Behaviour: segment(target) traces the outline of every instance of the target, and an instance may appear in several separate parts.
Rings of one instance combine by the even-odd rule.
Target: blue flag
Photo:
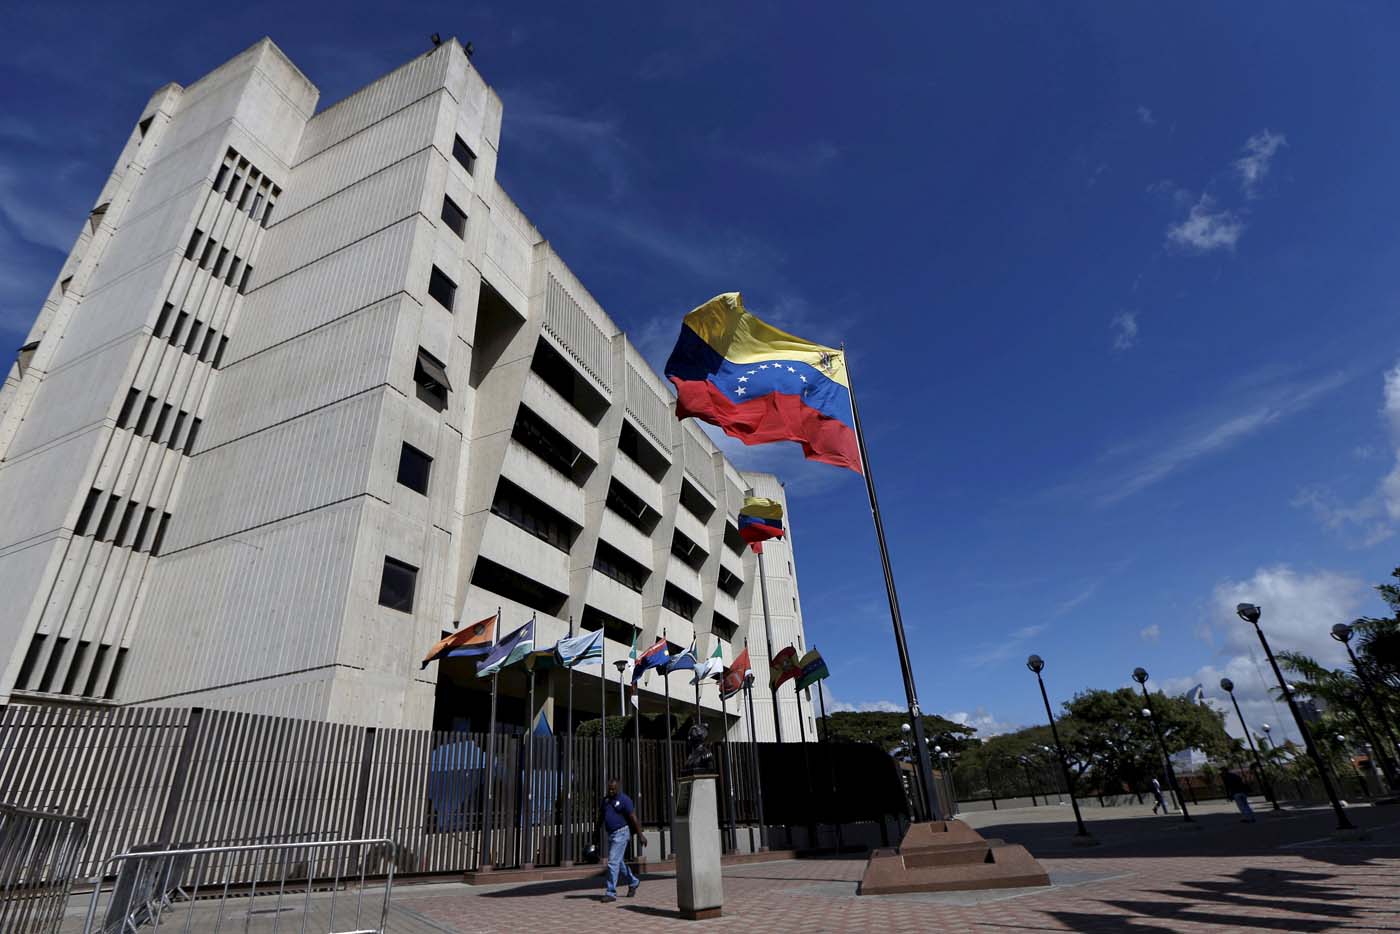
[[[696,646],[693,641],[691,646],[683,652],[671,658],[663,668],[663,672],[667,674],[679,670],[694,670],[697,664]]]
[[[524,659],[534,649],[534,619],[509,636],[496,646],[490,654],[478,665],[477,672],[479,677],[497,674],[501,669]]]
[[[602,658],[604,633],[601,628],[595,631],[560,640],[556,648],[560,664],[565,668],[572,668],[584,665],[600,663]]]

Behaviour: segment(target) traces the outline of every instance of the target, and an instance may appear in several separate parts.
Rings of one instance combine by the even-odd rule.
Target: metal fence
[[[88,823],[85,819],[0,805],[0,930],[6,934],[50,934],[61,921],[67,899],[77,871],[80,853],[87,835]]]
[[[12,706],[0,709],[0,800],[29,809],[51,809],[85,819],[91,824],[75,869],[86,880],[104,874],[108,860],[140,845],[190,849],[257,844],[304,844],[364,838],[391,839],[398,873],[453,874],[478,869],[484,852],[495,867],[580,861],[591,842],[605,775],[621,777],[645,826],[668,834],[668,792],[685,757],[682,743],[673,743],[668,765],[665,740],[609,739],[604,763],[598,738],[550,737],[369,728],[206,709],[135,708],[99,709]],[[904,811],[893,764],[875,748],[734,743],[711,744],[720,768],[721,819],[730,828],[759,820],[755,755],[763,777],[765,816],[769,825],[877,821]],[[233,883],[267,882],[266,871],[246,863]],[[311,860],[301,869],[305,877],[327,879],[334,868]],[[527,778],[524,765],[532,746],[534,767]]]

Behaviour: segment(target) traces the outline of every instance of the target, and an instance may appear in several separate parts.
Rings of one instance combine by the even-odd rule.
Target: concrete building
[[[453,40],[318,113],[318,89],[267,39],[187,87],[161,87],[142,112],[0,391],[0,702],[199,705],[364,724],[424,728],[479,723],[483,687],[466,661],[418,668],[425,650],[446,631],[501,610],[506,633],[537,616],[539,643],[549,644],[575,626],[605,629],[609,661],[659,637],[734,657],[746,639],[758,664],[757,735],[774,736],[755,559],[737,536],[736,515],[746,489],[783,500],[773,476],[740,474],[695,425],[674,420],[671,392],[495,180],[504,109]],[[790,545],[773,542],[765,552],[775,643],[803,645],[802,615]],[[584,717],[600,709],[596,667],[575,678],[575,709]],[[536,704],[550,714],[564,698],[559,672]],[[784,688],[784,739],[798,735],[795,697]],[[649,677],[643,709],[657,709],[662,678]],[[524,679],[503,678],[506,714]],[[676,698],[694,700],[686,676],[673,675]],[[701,704],[717,717],[717,690],[707,685]]]

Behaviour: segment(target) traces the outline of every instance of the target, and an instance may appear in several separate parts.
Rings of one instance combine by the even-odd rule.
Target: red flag
[[[742,690],[747,676],[751,669],[751,666],[747,646],[730,666],[725,669],[720,684],[721,695],[726,698],[735,694]]]
[[[775,690],[788,680],[798,676],[801,670],[797,662],[797,651],[795,647],[789,646],[779,652],[770,663],[770,687]]]

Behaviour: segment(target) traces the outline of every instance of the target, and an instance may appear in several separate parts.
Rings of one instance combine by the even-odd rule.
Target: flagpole
[[[563,848],[561,855],[561,866],[570,866],[574,864],[572,844],[573,765],[573,664],[567,668],[567,703],[565,745],[565,766],[563,779],[565,787]],[[572,613],[569,617],[568,638],[573,639],[573,618]]]
[[[861,425],[849,364],[843,343],[842,350],[852,407],[853,423],[881,558],[887,595],[911,724],[914,736],[919,773],[922,779],[925,803],[930,820],[941,820],[941,815],[933,788],[933,779],[920,708],[887,543],[868,452]]]
[[[734,790],[734,774],[727,719],[727,700],[721,683],[719,694],[722,716],[723,749],[725,764],[725,780],[727,791],[727,817],[728,829],[726,835],[731,853],[737,851],[737,832]]]
[[[534,738],[533,734],[534,718],[535,674],[534,665],[528,662],[528,694],[526,726],[524,737],[525,748],[524,787],[522,797],[521,832],[521,868],[529,869],[534,867],[535,855],[532,843],[534,783]]]
[[[767,852],[769,848],[768,833],[763,804],[763,792],[761,772],[754,720],[754,709],[751,690],[753,681],[752,670],[745,678],[744,691],[748,711],[749,739],[751,750],[751,765],[753,776],[755,797],[757,806],[759,829],[759,852]],[[744,647],[748,647],[746,638]]]
[[[638,690],[638,683],[634,682],[633,690],[635,703],[633,715],[634,723],[634,804],[637,811],[638,826],[642,828],[640,806],[641,797],[640,738],[640,700]],[[640,841],[634,841],[635,859],[640,866],[643,853]]]
[[[805,719],[802,709],[802,689],[797,686],[797,682],[793,681],[794,685],[797,704],[797,712],[804,769],[804,774],[807,790],[807,810],[810,818],[812,811],[812,794],[811,771],[809,756],[809,751],[805,738]],[[818,848],[817,822],[813,819],[808,824],[809,848],[814,849]]]
[[[490,715],[487,742],[486,768],[483,779],[483,806],[481,848],[478,871],[489,872],[494,868],[491,852],[492,820],[492,794],[494,782],[494,762],[495,744],[494,733],[497,710],[497,698],[498,672],[493,672],[491,686]],[[498,606],[492,641],[493,648],[499,641],[501,622],[501,610]]]
[[[601,643],[599,679],[600,683],[601,737],[599,803],[596,807],[601,807],[601,800],[607,796],[607,754],[606,671],[606,630],[600,621]],[[606,842],[603,827],[600,821],[596,835],[597,850],[600,863],[604,861],[604,853]]]
[[[766,577],[764,567],[763,554],[760,549],[757,553],[759,580],[767,646],[766,656],[769,661],[771,670],[771,661],[774,656],[774,644],[766,585]],[[772,688],[771,693],[774,725],[777,743],[783,741],[779,714],[776,688]]]
[[[673,777],[673,754],[671,746],[671,707],[669,689],[669,673],[663,665],[662,672],[665,700],[666,727],[665,732],[665,761],[667,773],[667,825],[671,830],[672,846],[674,846],[674,822],[675,818],[674,805]],[[661,852],[669,858],[670,854],[667,850],[665,829],[663,826]],[[666,639],[666,633],[663,627],[662,639]]]

